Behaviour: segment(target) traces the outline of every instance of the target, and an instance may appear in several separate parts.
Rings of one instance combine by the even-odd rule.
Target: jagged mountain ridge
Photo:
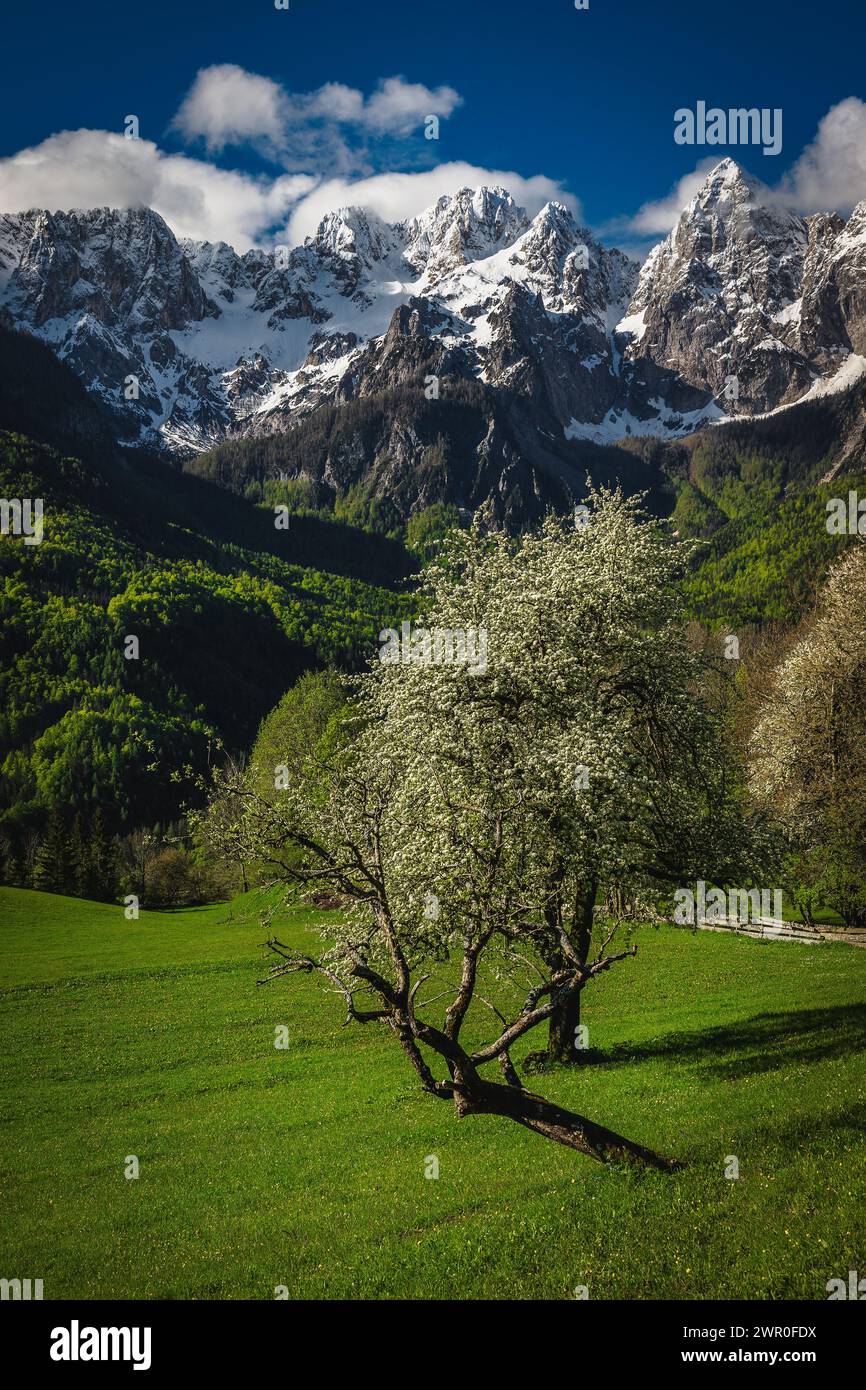
[[[632,434],[681,435],[727,415],[755,415],[789,404],[840,372],[846,382],[866,350],[866,203],[846,221],[831,213],[803,219],[782,208],[730,159],[712,170],[671,234],[640,268],[620,251],[603,247],[562,204],[550,203],[531,220],[503,188],[463,189],[407,222],[391,225],[360,207],[330,213],[302,247],[239,254],[224,243],[179,242],[159,215],[146,208],[0,216],[0,315],[46,340],[113,412],[120,437],[191,455],[227,437],[285,432],[324,404],[337,404],[427,376],[474,378],[517,420],[514,448],[557,452],[568,440],[604,443]],[[736,399],[726,399],[722,390],[733,375],[739,384]],[[129,377],[138,380],[138,399],[126,399]]]
[[[650,356],[690,382],[707,386],[730,414],[756,415],[799,400],[822,377],[833,377],[852,353],[862,357],[866,343],[866,203],[858,204],[847,223],[835,213],[802,218],[775,202],[769,191],[728,159],[713,169],[667,239],[656,247],[644,264],[629,314],[630,340],[624,354],[631,361]],[[736,376],[738,396],[725,399],[725,382]]]
[[[495,358],[492,385],[506,380],[514,365],[503,348],[515,284],[525,287],[529,307],[540,293],[559,319],[556,350],[612,360],[608,318],[620,315],[636,280],[636,267],[619,253],[598,248],[564,208],[551,203],[532,223],[503,189],[465,189],[404,224],[390,227],[363,208],[328,215],[308,243],[283,256],[255,251],[239,256],[226,244],[177,242],[163,220],[147,209],[58,214],[36,212],[0,220],[0,302],[9,322],[43,336],[127,422],[129,438],[156,431],[170,448],[190,453],[230,433],[286,427],[325,400],[345,395],[367,345],[385,336],[396,310],[419,298],[438,311],[437,333],[444,344],[468,350],[468,369],[484,377],[487,356]],[[122,386],[130,374],[139,378],[139,400],[126,401]],[[579,410],[588,393],[580,372],[569,371],[578,386],[572,405]],[[575,259],[585,247],[586,270],[576,269]],[[612,372],[604,400],[613,399]],[[497,329],[487,327],[491,314],[498,314]]]

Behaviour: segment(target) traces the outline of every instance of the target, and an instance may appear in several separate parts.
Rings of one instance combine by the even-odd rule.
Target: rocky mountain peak
[[[762,191],[769,192],[761,182],[744,171],[734,159],[726,157],[710,170],[692,203],[706,213],[728,214],[737,205],[755,200],[761,201]]]
[[[325,216],[312,237],[283,257],[259,248],[240,255],[224,242],[179,242],[161,217],[147,208],[0,214],[0,315],[43,337],[117,414],[119,436],[193,453],[231,432],[268,433],[289,429],[322,405],[452,372],[496,393],[516,413],[522,438],[615,440],[627,434],[684,433],[724,414],[757,414],[791,402],[866,350],[866,202],[846,221],[833,212],[802,219],[729,158],[712,167],[672,230],[642,265],[598,242],[563,201],[551,200],[531,220],[504,187],[463,187],[406,222],[390,225],[370,209],[349,205]],[[123,393],[130,374],[141,384],[134,400]],[[722,396],[733,377],[738,394]]]
[[[511,245],[527,228],[529,223],[525,212],[504,188],[481,186],[474,189],[465,186],[452,195],[444,195],[426,212],[404,224],[405,259],[412,268],[432,279]]]
[[[534,246],[546,248],[548,255],[561,256],[592,240],[589,232],[579,227],[573,213],[564,204],[554,201],[549,201],[532,220],[528,230],[522,240],[522,247]]]
[[[640,322],[641,332],[626,349],[627,359],[650,356],[657,365],[675,370],[690,386],[704,388],[716,399],[724,389],[737,391],[735,413],[765,411],[795,398],[809,387],[813,373],[795,336],[809,241],[808,222],[784,205],[760,181],[746,174],[732,159],[724,159],[710,171],[668,237],[644,263],[628,319]]]
[[[752,242],[756,239],[788,240],[804,248],[807,237],[805,220],[783,205],[767,186],[741,169],[735,161],[729,158],[722,161],[710,171],[698,192],[683,211],[671,236],[674,245],[706,254],[719,252],[732,242]]]
[[[845,225],[844,236],[846,243],[852,246],[856,244],[866,244],[866,199],[855,206]]]
[[[527,232],[517,241],[509,258],[510,264],[524,269],[530,280],[540,292],[548,310],[594,315],[602,326],[606,324],[609,309],[616,304],[622,310],[636,288],[638,266],[622,253],[601,247],[587,229],[580,226],[571,210],[559,202],[549,202],[534,218]]]
[[[29,220],[29,235],[20,249],[20,258],[9,279],[6,292],[20,319],[35,327],[73,313],[89,313],[105,325],[127,324],[131,329],[149,331],[176,328],[215,312],[172,231],[159,214],[145,207],[118,209],[105,207],[84,211],[58,212],[38,211],[23,216]]]
[[[250,283],[250,268],[246,257],[242,258],[230,245],[222,241],[214,243],[207,241],[201,242],[185,239],[181,244],[181,249],[201,282],[207,289],[227,302],[232,302],[236,291]]]
[[[356,206],[347,206],[329,213],[321,220],[314,237],[306,241],[323,260],[356,262],[368,267],[384,259],[393,252],[397,243],[393,229],[371,210]]]

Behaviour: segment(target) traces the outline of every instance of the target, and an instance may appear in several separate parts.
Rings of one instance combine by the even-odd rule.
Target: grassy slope
[[[671,929],[641,934],[639,954],[592,985],[586,1009],[591,1045],[607,1055],[601,1066],[539,1078],[538,1089],[689,1163],[676,1177],[608,1171],[503,1121],[485,1117],[456,1122],[449,1106],[419,1094],[397,1048],[374,1027],[342,1029],[342,1009],[305,977],[257,990],[263,932],[250,901],[124,920],[120,908],[1,889],[3,999],[2,1085],[4,1222],[0,1261],[6,1274],[44,1278],[46,1296],[269,1298],[282,1282],[294,1297],[568,1297],[583,1283],[593,1298],[826,1297],[826,1280],[866,1263],[866,1076],[864,1072],[866,953],[841,946],[807,947]],[[309,943],[310,913],[294,912],[279,923],[282,937]],[[740,1181],[722,1177],[729,1153],[740,1157]],[[124,1158],[139,1156],[141,1179],[124,1180]],[[439,1157],[440,1179],[424,1181],[425,1155]],[[288,1024],[291,1046],[275,1050],[274,1026]]]

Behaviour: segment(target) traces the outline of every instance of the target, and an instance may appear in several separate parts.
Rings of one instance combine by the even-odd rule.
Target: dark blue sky
[[[288,14],[275,11],[270,0],[124,4],[122,0],[47,1],[6,11],[0,99],[0,154],[7,155],[65,128],[121,129],[124,114],[139,113],[143,133],[171,151],[182,146],[164,132],[199,68],[230,62],[303,92],[332,80],[370,91],[379,78],[400,73],[411,81],[456,87],[465,103],[442,127],[441,138],[429,155],[439,161],[455,159],[559,179],[582,200],[589,221],[596,224],[661,196],[696,163],[696,150],[673,143],[673,110],[704,98],[709,105],[779,107],[784,110],[784,148],[777,158],[765,158],[759,150],[731,151],[756,174],[774,183],[813,137],[819,120],[835,102],[852,95],[866,98],[866,7],[863,0],[715,0],[590,0],[589,12],[576,12],[572,0],[293,0]],[[218,157],[223,166],[253,170],[260,166],[251,152],[233,148]]]

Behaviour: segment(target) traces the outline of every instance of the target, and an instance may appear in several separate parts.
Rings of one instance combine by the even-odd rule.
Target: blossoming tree
[[[424,631],[484,633],[485,663],[440,658],[448,642],[404,644],[396,660],[375,660],[356,683],[351,719],[295,754],[273,795],[261,791],[272,770],[250,767],[232,788],[232,851],[255,855],[275,878],[329,891],[342,904],[338,924],[327,923],[322,952],[310,955],[271,938],[272,980],[299,972],[314,974],[344,999],[347,1023],[387,1027],[404,1052],[426,1093],[453,1104],[457,1115],[496,1114],[605,1162],[623,1159],[667,1169],[676,1162],[535,1094],[521,1082],[518,1057],[532,1032],[546,1024],[553,1056],[573,1059],[581,993],[592,979],[636,954],[632,926],[660,914],[674,884],[694,876],[724,881],[742,870],[749,843],[719,723],[700,695],[703,658],[687,642],[676,583],[687,551],[620,494],[595,493],[584,526],[552,518],[519,541],[473,529],[452,537],[425,576]]]

